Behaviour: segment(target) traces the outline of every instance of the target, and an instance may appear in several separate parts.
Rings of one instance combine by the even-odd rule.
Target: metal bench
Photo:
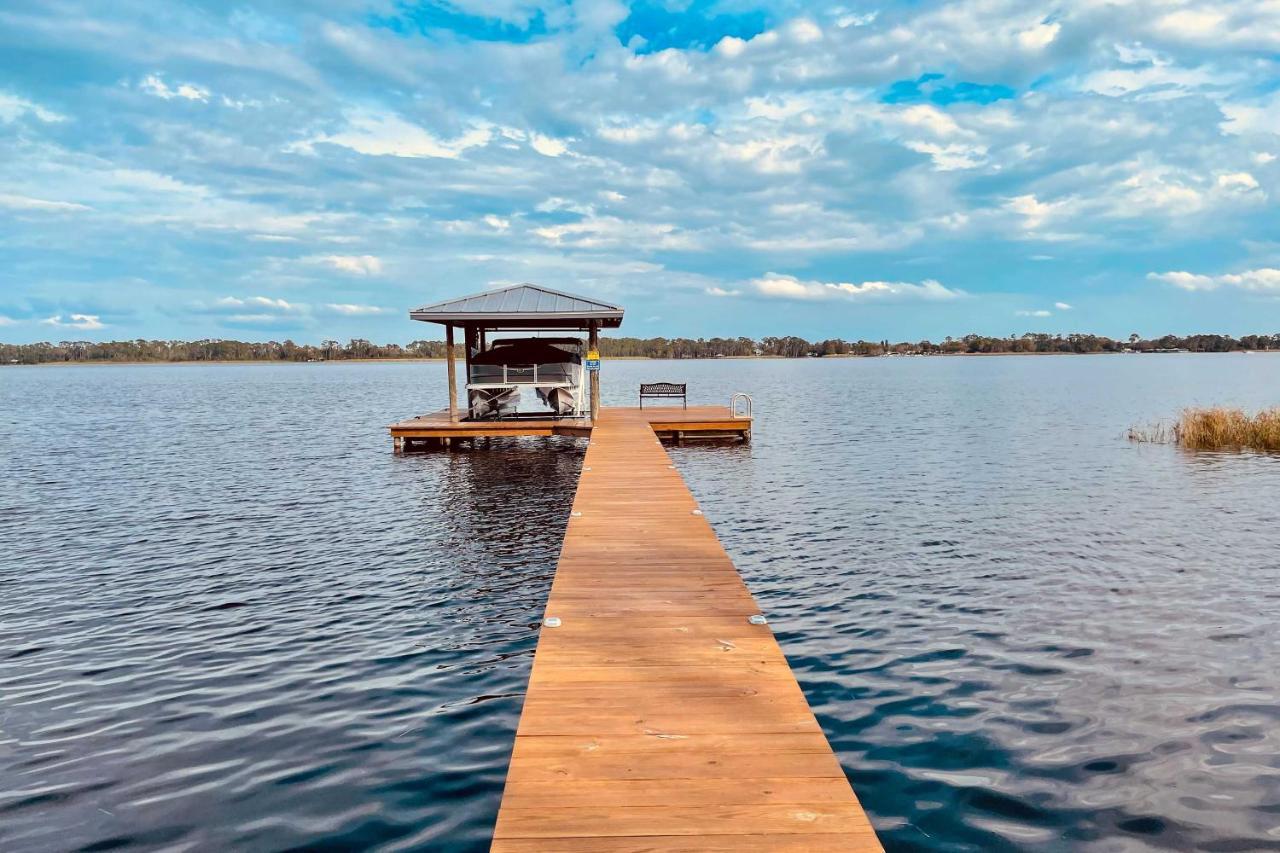
[[[681,398],[682,406],[687,409],[687,397],[686,393],[687,385],[683,384],[659,382],[661,383],[641,383],[639,393],[641,409],[646,398]]]

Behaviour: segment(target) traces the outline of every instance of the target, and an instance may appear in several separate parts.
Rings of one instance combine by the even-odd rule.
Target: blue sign
[[[587,370],[592,371],[596,371],[600,370],[601,363],[599,359],[586,359],[586,366]]]

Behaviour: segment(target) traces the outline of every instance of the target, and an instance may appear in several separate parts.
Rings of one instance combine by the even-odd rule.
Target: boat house
[[[522,284],[427,305],[408,312],[413,320],[444,325],[447,357],[448,409],[393,424],[390,428],[397,451],[425,445],[449,447],[455,440],[509,436],[560,435],[587,437],[600,416],[600,330],[617,329],[623,324],[623,307],[533,284]],[[645,407],[644,416],[660,436],[679,439],[688,436],[748,438],[751,420],[749,411],[735,417],[732,400],[729,406]],[[456,348],[460,330],[463,350],[464,398],[459,401]]]

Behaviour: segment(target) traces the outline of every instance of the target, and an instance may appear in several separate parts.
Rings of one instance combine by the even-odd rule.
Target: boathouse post
[[[446,324],[446,354],[448,383],[449,413],[450,422],[458,422],[456,378],[456,371],[454,347],[454,327]]]
[[[478,338],[477,329],[474,325],[466,325],[464,329],[464,377],[463,386],[464,390],[463,403],[466,407],[466,416],[470,417],[470,393],[467,389],[467,385],[471,380],[471,370],[472,358],[479,351],[475,344]]]
[[[597,422],[600,405],[599,400],[600,393],[599,370],[590,370],[590,390],[591,400],[590,407],[592,426]],[[593,320],[589,322],[589,333],[588,348],[590,352],[598,352],[599,340],[598,330],[600,322]]]

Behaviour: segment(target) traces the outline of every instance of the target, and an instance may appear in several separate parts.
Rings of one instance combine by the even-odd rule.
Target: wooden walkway
[[[603,409],[593,432],[545,615],[562,623],[541,631],[492,846],[494,853],[629,851],[873,851],[882,849],[768,626],[748,623],[760,610],[652,430],[646,414],[633,409]]]

